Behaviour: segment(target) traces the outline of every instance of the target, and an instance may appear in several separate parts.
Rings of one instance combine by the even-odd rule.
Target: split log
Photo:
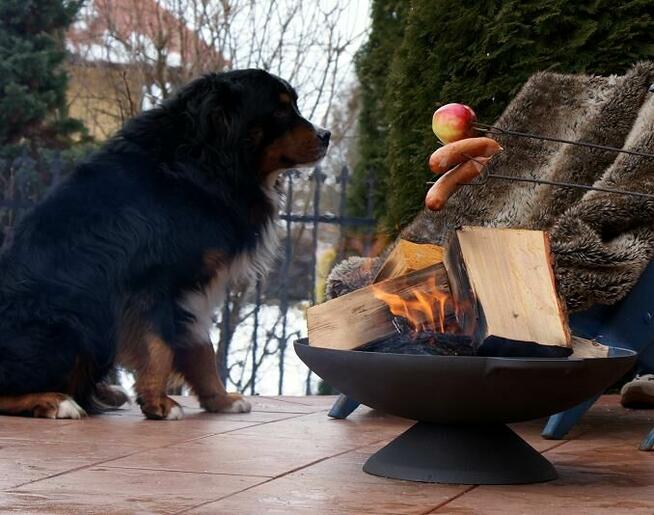
[[[609,347],[602,344],[594,340],[590,340],[573,335],[571,339],[573,351],[571,355],[572,358],[586,359],[591,358],[604,358],[608,356],[609,352]]]
[[[569,355],[571,351],[571,337],[564,303],[557,293],[548,234],[541,231],[480,227],[464,227],[457,230],[446,252],[445,264],[448,271],[452,293],[460,309],[458,322],[464,333],[472,335],[474,341],[478,343],[480,354],[505,355],[538,355],[559,356]],[[516,347],[516,343],[531,344],[526,347]]]
[[[308,339],[312,346],[346,350],[352,350],[371,342],[390,336],[398,332],[393,324],[393,316],[387,304],[375,296],[379,290],[408,299],[416,288],[429,296],[435,297],[444,293],[449,294],[449,290],[447,273],[443,264],[439,263],[432,266],[419,270],[360,289],[307,309]],[[446,322],[455,320],[454,307],[451,302],[445,302],[444,309]]]
[[[375,283],[392,278],[401,276],[411,272],[423,269],[443,261],[443,248],[437,245],[429,244],[419,244],[411,242],[407,240],[400,239],[387,258],[376,276],[374,281]]]
[[[416,332],[406,319],[396,316],[393,322],[399,332],[389,337],[362,346],[357,350],[371,352],[383,352],[399,354],[454,356],[471,356],[477,354],[470,336],[440,333],[429,329]]]

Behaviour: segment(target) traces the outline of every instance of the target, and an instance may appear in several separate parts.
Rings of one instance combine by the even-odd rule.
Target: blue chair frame
[[[581,313],[570,316],[570,325],[573,333],[582,337],[593,339],[607,346],[631,349],[639,354],[637,369],[639,373],[654,372],[654,261],[652,261],[643,273],[638,282],[624,300],[614,306],[598,306]],[[549,419],[541,436],[548,439],[562,439],[594,403],[600,396],[596,396],[567,411],[553,415]],[[346,418],[358,407],[360,403],[341,394],[329,412],[329,416],[338,419]],[[654,428],[640,446],[644,450],[651,450],[654,445]]]
[[[573,333],[586,338],[592,338],[610,347],[628,348],[638,353],[637,372],[642,373],[654,372],[654,261],[648,265],[637,283],[624,300],[612,307],[599,307],[571,316],[570,323]],[[582,403],[574,408],[550,417],[541,436],[548,439],[562,439],[593,404],[599,396]]]

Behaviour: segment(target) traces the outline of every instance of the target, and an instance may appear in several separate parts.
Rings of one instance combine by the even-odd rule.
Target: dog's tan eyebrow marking
[[[292,100],[291,99],[290,95],[286,93],[281,93],[279,97],[280,102],[290,104]]]

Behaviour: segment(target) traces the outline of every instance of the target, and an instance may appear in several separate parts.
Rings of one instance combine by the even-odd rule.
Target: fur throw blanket
[[[654,254],[654,200],[599,192],[526,183],[489,180],[484,186],[462,187],[441,212],[424,211],[400,233],[402,238],[419,243],[445,244],[453,229],[462,225],[483,225],[548,230],[551,236],[558,287],[570,311],[577,311],[595,304],[611,304],[621,299],[632,287]],[[654,78],[654,62],[637,63],[626,75],[606,77],[539,73],[532,76],[496,123],[499,127],[572,140],[591,142],[625,149],[654,153],[654,92],[650,91]],[[488,172],[575,183],[654,194],[654,159],[621,153],[502,135],[495,137],[506,150],[491,161]],[[334,297],[370,283],[383,260],[383,256],[373,259],[351,258],[336,266],[328,279],[327,295]]]

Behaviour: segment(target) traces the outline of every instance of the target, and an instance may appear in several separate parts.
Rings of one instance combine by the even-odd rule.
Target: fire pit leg
[[[363,468],[365,472],[379,476],[420,482],[466,484],[520,484],[542,482],[556,479],[558,475],[552,464],[504,424],[486,425],[444,425],[418,422],[368,459]]]
[[[327,416],[334,418],[339,419],[344,419],[348,417],[360,404],[359,402],[352,399],[342,394],[341,394],[335,402],[332,407]]]

